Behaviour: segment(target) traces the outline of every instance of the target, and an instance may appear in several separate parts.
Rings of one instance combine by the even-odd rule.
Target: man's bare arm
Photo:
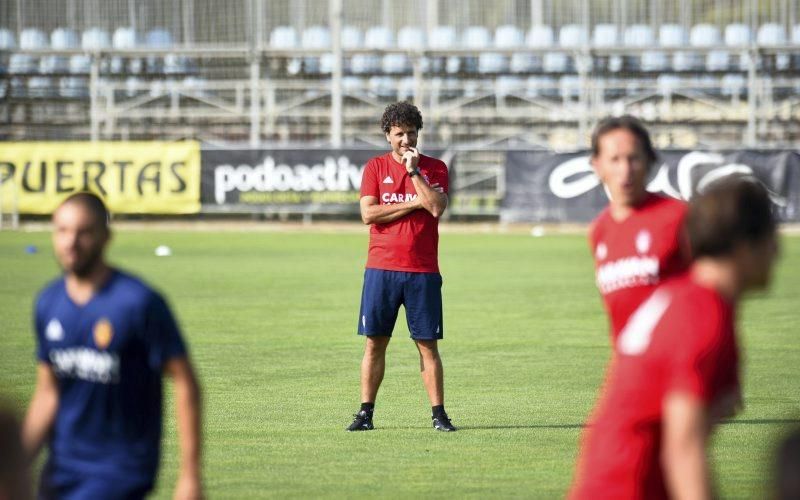
[[[448,203],[448,197],[436,186],[431,186],[419,175],[415,175],[412,179],[416,191],[421,202],[422,207],[430,213],[436,218],[440,217],[446,208]]]
[[[201,468],[200,458],[201,454],[201,415],[200,390],[191,364],[187,358],[171,358],[165,365],[165,372],[173,378],[174,382],[175,398],[181,457],[180,462],[180,472],[175,490],[174,499],[202,499]]]
[[[364,224],[380,224],[389,223],[399,219],[408,214],[422,207],[419,195],[415,200],[406,202],[384,205],[380,205],[377,198],[373,196],[363,196],[360,201],[360,207],[362,220]]]
[[[447,206],[448,199],[442,188],[437,185],[433,186],[428,185],[427,181],[420,175],[416,175],[412,176],[412,183],[413,183],[422,207],[430,213],[436,218],[440,217]],[[403,154],[402,161],[409,175],[416,171],[418,173],[417,167],[421,154],[417,148],[409,147],[407,152]]]
[[[29,461],[33,461],[39,452],[52,428],[56,415],[59,399],[57,380],[49,364],[41,362],[37,366],[37,374],[35,390],[28,409],[22,428],[22,440],[26,456]]]
[[[663,443],[661,459],[667,487],[671,497],[680,500],[705,500],[711,498],[711,488],[710,473],[706,450],[706,443],[709,432],[709,420],[705,406],[694,396],[679,392],[668,394],[663,404]]]

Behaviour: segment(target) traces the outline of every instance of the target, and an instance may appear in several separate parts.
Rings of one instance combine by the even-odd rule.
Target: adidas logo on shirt
[[[59,341],[63,340],[64,336],[64,331],[62,326],[58,319],[54,318],[53,317],[47,325],[45,332],[45,336],[47,340],[52,341]]]
[[[383,184],[393,184],[393,179],[390,177],[392,176],[388,176],[383,180]]]

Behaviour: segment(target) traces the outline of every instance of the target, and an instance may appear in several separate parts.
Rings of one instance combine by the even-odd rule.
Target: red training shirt
[[[371,225],[368,255],[366,268],[409,272],[438,273],[438,219],[434,217],[425,209],[418,209],[391,223]],[[361,196],[375,196],[381,205],[411,201],[418,196],[404,165],[395,161],[391,152],[369,160],[363,173],[361,188]],[[418,168],[423,178],[430,185],[439,184],[447,194],[449,188],[447,167],[442,161],[420,154]]]
[[[612,340],[616,339],[630,316],[651,293],[658,283],[685,270],[689,264],[688,254],[683,251],[683,224],[687,211],[685,202],[649,193],[647,197],[624,221],[618,222],[611,217],[609,206],[593,222],[589,238],[595,261],[596,281],[610,319]]]
[[[590,425],[583,435],[577,475],[570,495],[571,499],[653,499],[668,498],[661,463],[662,406],[666,396],[673,392],[684,392],[695,396],[709,407],[718,399],[739,391],[738,354],[734,329],[734,307],[714,290],[697,285],[688,273],[659,287],[634,314],[615,344],[615,367],[610,372]]]

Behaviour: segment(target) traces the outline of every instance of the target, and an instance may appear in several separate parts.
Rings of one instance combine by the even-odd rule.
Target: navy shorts
[[[154,486],[152,479],[146,479],[133,475],[129,478],[122,475],[115,477],[101,477],[87,473],[79,474],[74,472],[54,468],[49,462],[42,472],[38,496],[38,500],[79,500],[96,499],[119,500],[139,500],[144,499]]]
[[[407,323],[412,339],[419,340],[438,340],[443,338],[443,322],[441,288],[442,280],[440,273],[402,272],[367,268],[365,272],[358,326],[358,335],[375,336],[391,336],[395,325],[400,306],[405,305]]]

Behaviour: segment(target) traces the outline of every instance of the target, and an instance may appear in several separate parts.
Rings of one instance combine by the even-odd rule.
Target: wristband
[[[409,177],[412,178],[417,175],[420,175],[420,171],[417,169],[415,169],[408,173]]]

